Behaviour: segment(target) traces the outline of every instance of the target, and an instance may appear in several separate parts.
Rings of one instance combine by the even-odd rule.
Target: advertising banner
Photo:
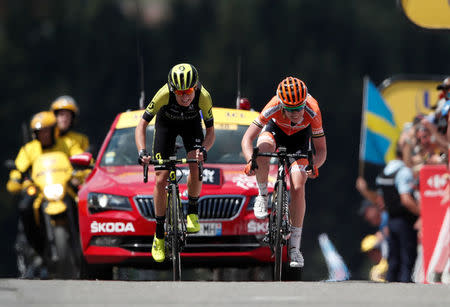
[[[422,221],[423,266],[425,278],[425,282],[429,283],[440,282],[440,277],[444,271],[448,269],[450,253],[450,204],[449,197],[450,191],[449,174],[446,165],[425,165],[420,172],[421,217]]]
[[[381,94],[386,104],[393,114],[393,118],[398,129],[402,130],[405,123],[412,122],[414,117],[419,113],[428,114],[433,110],[431,108],[437,104],[438,98],[440,92],[436,88],[438,84],[442,83],[443,76],[419,76],[415,77],[401,76],[396,76],[383,81],[379,88]]]

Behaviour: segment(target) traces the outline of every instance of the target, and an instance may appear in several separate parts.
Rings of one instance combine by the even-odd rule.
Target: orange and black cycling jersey
[[[201,111],[206,128],[213,127],[212,100],[208,91],[199,83],[195,91],[195,96],[192,102],[188,107],[184,107],[178,104],[174,93],[170,91],[166,83],[155,95],[147,107],[142,117],[146,121],[150,122],[155,115],[161,116],[169,120],[179,121],[190,120],[201,117],[199,111]]]
[[[297,123],[292,123],[285,115],[283,111],[283,105],[277,96],[274,96],[264,108],[259,116],[252,122],[259,127],[262,128],[272,119],[277,126],[287,135],[291,135],[302,130],[307,128],[310,124],[312,133],[312,137],[315,138],[324,136],[324,131],[322,125],[321,113],[317,101],[312,96],[308,94],[306,101],[305,111],[302,119]]]

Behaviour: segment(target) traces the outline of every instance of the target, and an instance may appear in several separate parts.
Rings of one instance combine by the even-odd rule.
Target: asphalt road
[[[361,306],[365,307],[372,306],[421,307],[426,306],[450,306],[450,285],[401,284],[397,283],[385,284],[360,281],[336,282],[182,282],[116,281],[100,281],[30,280],[0,279],[0,307],[15,306],[158,306],[256,306],[260,307],[265,306],[277,307],[288,306]]]

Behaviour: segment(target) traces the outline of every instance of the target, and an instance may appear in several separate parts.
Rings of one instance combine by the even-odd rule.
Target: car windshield
[[[244,125],[226,124],[216,124],[215,129],[216,139],[214,145],[208,153],[208,163],[244,164],[245,160],[241,152],[241,142],[243,135],[248,127]],[[137,152],[135,142],[135,127],[116,129],[102,157],[100,165],[103,166],[137,165]],[[153,134],[154,126],[148,126],[146,135],[147,151],[151,153],[151,146],[153,142]],[[177,151],[177,157],[181,158],[187,156],[183,147]],[[182,145],[182,139],[178,137],[176,143]]]

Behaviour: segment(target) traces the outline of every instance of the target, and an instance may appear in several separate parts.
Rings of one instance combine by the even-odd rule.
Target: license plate
[[[200,223],[200,225],[201,227],[199,232],[190,234],[188,235],[195,236],[221,236],[222,232],[222,224],[220,223]]]

